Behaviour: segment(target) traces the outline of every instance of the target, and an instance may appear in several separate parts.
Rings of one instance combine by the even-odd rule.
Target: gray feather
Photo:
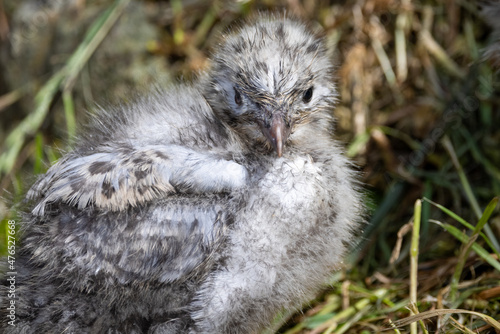
[[[340,267],[363,211],[355,176],[332,134],[334,127],[332,113],[337,96],[329,53],[322,40],[301,23],[281,16],[264,16],[223,37],[210,68],[193,87],[186,85],[155,91],[131,104],[99,111],[83,131],[77,147],[66,155],[35,183],[28,194],[31,204],[23,220],[23,245],[19,252],[17,287],[17,328],[6,325],[6,292],[0,294],[0,327],[7,333],[174,333],[231,334],[258,333],[271,324],[273,318],[282,308],[295,309],[317,293],[332,271]]]
[[[79,157],[69,155],[50,168],[46,175],[33,186],[27,194],[30,199],[42,198],[31,212],[36,215],[43,215],[45,206],[49,203],[60,201],[83,209],[90,205],[111,211],[121,210],[163,198],[180,190],[197,193],[212,192],[216,193],[238,188],[246,183],[247,171],[239,164],[195,151],[178,145],[149,145],[137,148],[107,147],[101,152]]]

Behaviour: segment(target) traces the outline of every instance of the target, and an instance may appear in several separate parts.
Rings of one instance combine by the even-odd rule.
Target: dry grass
[[[149,56],[165,59],[172,77],[188,77],[207,66],[207,54],[221,32],[237,20],[255,15],[260,10],[285,10],[307,21],[314,20],[323,26],[338,63],[338,78],[341,101],[336,111],[338,122],[336,137],[347,143],[346,151],[360,166],[367,191],[366,197],[371,208],[370,221],[342,271],[336,275],[330,288],[301,312],[291,316],[281,329],[281,333],[375,333],[379,332],[446,333],[499,333],[500,297],[499,233],[500,219],[495,196],[500,195],[500,121],[497,73],[490,63],[482,59],[482,51],[491,37],[475,3],[463,0],[431,0],[418,2],[409,0],[348,0],[335,2],[306,0],[272,1],[211,2],[174,0],[169,2],[145,2],[150,18],[162,32],[157,39],[145,41]],[[95,20],[95,31],[90,29],[82,44],[67,61],[64,74],[53,70],[52,79],[43,78],[32,111],[18,115],[2,111],[19,108],[20,99],[29,97],[32,82],[22,87],[11,87],[0,96],[0,120],[12,124],[0,137],[4,140],[0,165],[1,186],[16,197],[22,193],[27,185],[23,180],[25,173],[39,172],[59,155],[54,145],[61,147],[64,136],[53,128],[65,128],[70,135],[74,130],[74,118],[80,119],[83,105],[73,85],[87,59],[78,57],[89,44],[96,43],[100,34],[107,34],[105,15],[102,21]],[[0,207],[4,220],[13,215]],[[33,118],[39,108],[45,108],[37,120]],[[5,29],[0,23],[0,38]],[[59,103],[59,91],[65,103]],[[6,15],[0,8],[0,17]]]

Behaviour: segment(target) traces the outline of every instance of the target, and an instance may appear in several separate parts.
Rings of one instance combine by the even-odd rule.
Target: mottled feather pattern
[[[205,199],[202,204],[198,198],[173,197],[157,202],[151,206],[140,208],[132,208],[117,212],[107,212],[106,215],[98,214],[92,209],[81,210],[73,207],[66,207],[58,214],[47,215],[32,221],[32,229],[25,234],[25,241],[36,256],[33,262],[39,262],[55,272],[64,271],[68,276],[72,274],[80,277],[70,283],[80,285],[78,288],[89,288],[89,284],[96,284],[97,289],[109,288],[113,289],[116,284],[140,284],[146,281],[153,283],[167,283],[187,279],[192,271],[203,263],[217,247],[220,237],[229,219],[224,211],[228,208],[217,203],[224,197],[215,196]],[[109,244],[122,245],[125,234],[127,247],[109,247]],[[195,242],[187,243],[188,238]],[[99,282],[98,277],[102,277],[103,281]]]
[[[337,99],[331,56],[323,40],[313,33],[302,23],[285,17],[275,16],[265,16],[258,19],[256,24],[242,27],[223,37],[223,42],[213,56],[211,75],[203,78],[203,85],[208,92],[207,97],[218,117],[233,126],[242,138],[251,142],[258,141],[261,147],[269,148],[253,118],[265,118],[265,113],[250,115],[245,111],[267,104],[272,108],[293,109],[302,99],[303,91],[314,83],[314,96],[311,105],[301,104],[295,115],[288,115],[287,120],[293,127],[298,128],[300,124],[331,117],[331,110]],[[234,101],[235,89],[247,94],[249,98],[243,102],[243,108],[238,108]],[[293,140],[294,128],[290,140]],[[255,101],[260,102],[256,106]],[[319,113],[317,117],[313,115]]]
[[[43,215],[45,207],[48,203],[59,201],[82,208],[93,206],[107,210],[123,210],[130,206],[134,207],[159,198],[163,198],[178,191],[189,192],[221,192],[244,185],[247,177],[247,172],[241,165],[204,154],[176,145],[150,145],[134,149],[123,150],[110,148],[105,151],[85,156],[77,157],[69,156],[51,167],[45,176],[34,185],[28,194],[29,199],[42,198],[33,210],[34,215]],[[205,177],[209,174],[210,178]]]
[[[76,147],[40,177],[28,194],[30,205],[21,225],[23,244],[19,251],[17,286],[17,327],[6,325],[5,291],[0,291],[0,328],[7,333],[63,333],[255,334],[270,326],[276,314],[284,309],[297,309],[318,292],[334,270],[339,268],[363,214],[363,207],[355,174],[337,142],[333,139],[334,123],[332,113],[337,97],[330,53],[317,33],[301,23],[282,15],[261,15],[256,21],[237,28],[225,35],[214,52],[210,69],[192,85],[182,84],[153,91],[126,104],[98,109],[78,139]]]
[[[229,148],[222,145],[229,140],[221,125],[215,121],[207,104],[199,93],[192,92],[190,86],[185,86],[185,98],[191,92],[193,99],[187,99],[187,103],[178,100],[176,90],[160,94],[156,93],[127,108],[118,109],[113,115],[103,112],[94,118],[93,126],[99,131],[90,138],[83,138],[84,144],[74,152],[69,154],[53,166],[49,170],[29,191],[27,197],[31,199],[41,199],[32,211],[36,215],[43,215],[45,207],[48,203],[60,201],[82,209],[88,206],[93,206],[107,210],[121,210],[167,196],[176,192],[222,192],[243,186],[246,182],[247,172],[242,166],[234,162],[223,159],[223,155],[231,157]],[[203,130],[203,126],[220,126],[221,133],[214,132],[205,136],[196,136],[197,131]],[[153,128],[141,123],[147,118],[155,120]],[[194,149],[175,144],[181,142],[184,146],[188,141]],[[120,120],[117,125],[112,122],[115,118]],[[189,121],[179,120],[187,117]]]

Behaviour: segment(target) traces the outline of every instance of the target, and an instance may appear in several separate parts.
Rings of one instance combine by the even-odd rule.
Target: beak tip
[[[283,119],[278,115],[274,115],[270,123],[270,126],[266,127],[262,126],[262,130],[263,134],[267,137],[268,141],[271,145],[276,153],[277,153],[278,157],[282,157],[283,153],[283,148],[288,136],[288,128],[285,123]]]
[[[276,150],[278,157],[282,157],[282,145],[278,144],[276,148]]]

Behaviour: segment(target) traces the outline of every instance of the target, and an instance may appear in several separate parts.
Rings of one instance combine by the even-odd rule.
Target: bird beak
[[[278,157],[281,157],[283,152],[283,147],[287,140],[289,133],[289,126],[287,126],[281,115],[279,113],[273,114],[271,120],[269,128],[261,124],[261,129],[263,133],[270,143],[278,155]]]

